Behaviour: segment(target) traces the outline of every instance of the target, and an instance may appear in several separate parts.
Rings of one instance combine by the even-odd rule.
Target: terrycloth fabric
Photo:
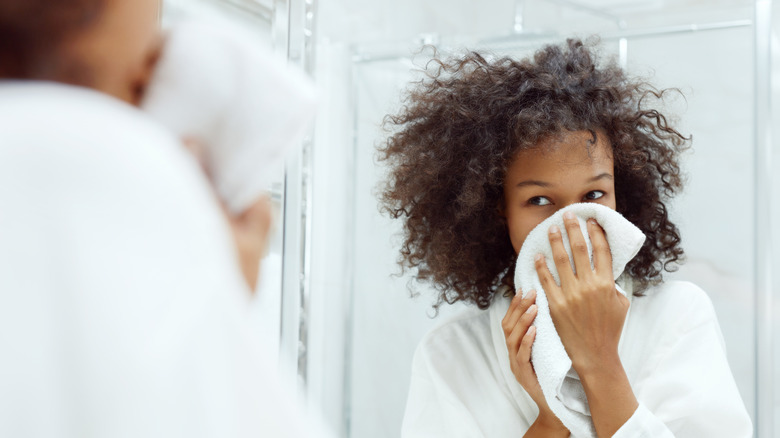
[[[553,324],[547,299],[536,272],[534,259],[537,254],[543,254],[554,279],[560,285],[560,280],[553,260],[548,231],[552,225],[557,225],[561,231],[565,248],[570,258],[570,264],[574,266],[568,237],[562,215],[569,210],[577,216],[592,259],[592,246],[587,231],[586,220],[594,217],[605,231],[612,255],[613,278],[617,279],[623,271],[625,266],[639,251],[645,239],[644,233],[614,210],[594,203],[578,203],[563,208],[534,228],[526,239],[519,253],[515,271],[515,285],[526,294],[532,289],[537,291],[536,303],[538,311],[534,324],[538,329],[532,349],[531,359],[541,387],[551,409],[571,432],[573,436],[581,437],[596,436],[583,388]],[[626,293],[618,286],[619,291]]]
[[[249,35],[215,23],[184,22],[171,28],[157,66],[141,107],[181,137],[197,140],[205,149],[206,162],[220,196],[232,212],[239,213],[254,202],[269,187],[271,166],[281,163],[287,150],[299,143],[315,112],[315,93],[313,85],[301,72],[288,67]]]

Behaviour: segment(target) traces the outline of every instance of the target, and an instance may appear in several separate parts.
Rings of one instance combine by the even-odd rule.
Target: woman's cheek
[[[542,208],[534,208],[534,211],[523,211],[522,214],[510,215],[508,223],[510,237],[515,253],[518,254],[525,240],[532,230],[555,212],[555,211]]]
[[[515,254],[519,254],[520,249],[522,246],[529,233],[533,227],[529,228],[526,224],[514,224],[514,226],[510,226],[509,232],[510,238]]]

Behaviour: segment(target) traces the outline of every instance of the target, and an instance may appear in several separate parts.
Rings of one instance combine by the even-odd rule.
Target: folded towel
[[[205,159],[218,193],[232,212],[239,213],[254,202],[269,187],[272,165],[282,163],[286,151],[300,142],[313,117],[315,108],[315,91],[312,83],[303,73],[287,66],[251,36],[236,29],[215,23],[184,22],[171,28],[158,63],[142,103],[142,108],[169,128],[181,138],[192,138],[205,147]]]
[[[586,225],[587,219],[594,218],[605,231],[612,255],[612,269],[615,280],[620,276],[628,262],[638,253],[645,239],[644,233],[617,212],[607,207],[592,203],[578,203],[563,208],[541,223],[530,232],[519,252],[514,277],[515,284],[525,295],[532,289],[537,291],[536,301],[538,312],[534,322],[537,332],[531,353],[531,360],[546,399],[552,411],[570,431],[574,437],[595,437],[595,432],[583,387],[565,350],[551,318],[548,302],[535,268],[534,258],[538,254],[544,254],[549,269],[556,282],[561,283],[553,260],[548,231],[551,225],[557,225],[561,231],[565,248],[570,258],[571,265],[574,266],[567,233],[562,215],[569,210],[577,216],[593,264],[592,247]],[[626,294],[621,288],[617,287],[619,292]]]

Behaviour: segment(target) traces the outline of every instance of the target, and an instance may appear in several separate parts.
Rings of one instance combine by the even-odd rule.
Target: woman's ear
[[[498,201],[496,208],[496,213],[503,223],[506,223],[506,212],[505,201],[502,196],[502,198]]]
[[[132,104],[139,106],[144,96],[149,83],[153,75],[163,49],[164,38],[160,37],[154,47],[148,53],[141,68],[132,85],[132,90],[133,94],[132,99]]]

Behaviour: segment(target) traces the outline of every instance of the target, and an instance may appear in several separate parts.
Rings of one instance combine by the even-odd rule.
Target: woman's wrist
[[[542,412],[537,418],[524,436],[525,438],[540,437],[548,437],[552,438],[561,437],[569,437],[570,434],[568,430],[554,414]]]
[[[639,405],[619,357],[614,358],[606,357],[595,366],[577,370],[584,388],[596,430],[598,436],[612,436],[634,413]]]
[[[615,373],[624,373],[624,369],[617,351],[612,352],[607,352],[596,355],[592,360],[573,360],[572,365],[581,380],[589,379],[593,380],[612,375]]]

